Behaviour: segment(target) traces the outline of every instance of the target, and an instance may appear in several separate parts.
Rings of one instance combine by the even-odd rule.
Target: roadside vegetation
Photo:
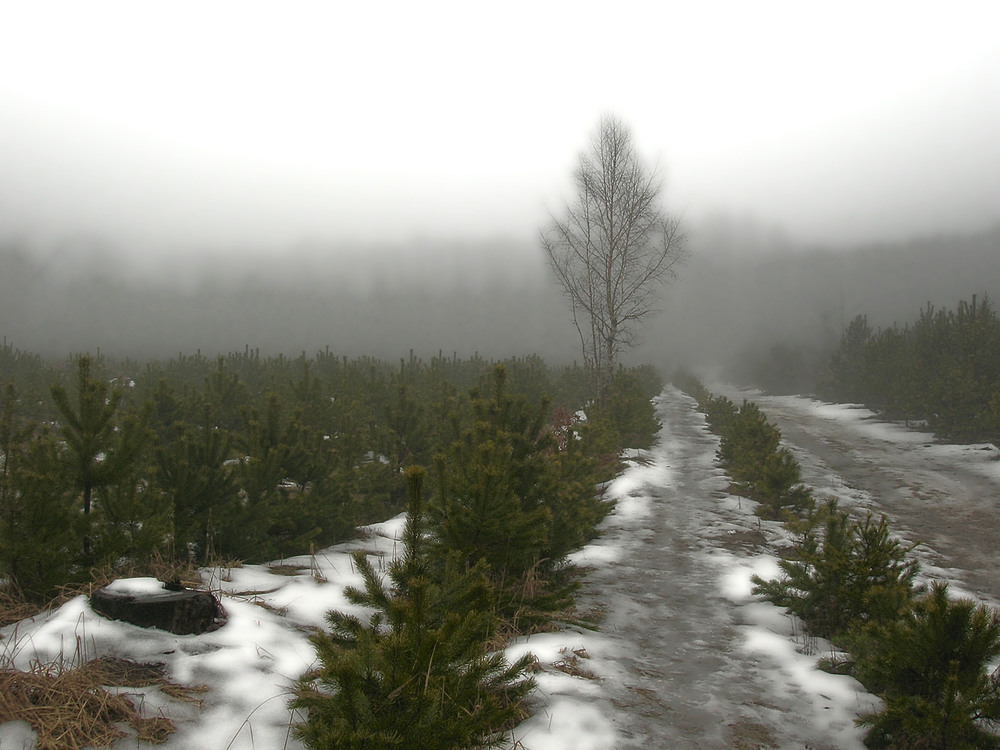
[[[179,576],[218,560],[266,561],[308,552],[352,537],[357,526],[409,511],[403,552],[384,580],[361,555],[356,561],[366,585],[349,596],[375,613],[369,622],[330,612],[330,630],[313,636],[322,667],[300,679],[292,702],[309,717],[298,731],[308,747],[488,747],[525,714],[531,659],[505,664],[501,647],[511,637],[553,627],[554,620],[572,619],[576,575],[565,556],[593,537],[611,507],[600,488],[619,471],[621,448],[651,446],[659,426],[650,400],[663,386],[652,368],[618,369],[603,400],[591,398],[591,378],[578,367],[551,368],[537,357],[492,361],[439,356],[426,363],[413,356],[394,365],[367,358],[352,360],[322,352],[313,357],[265,358],[251,350],[210,360],[200,355],[142,364],[86,354],[53,364],[5,345],[0,355],[0,375],[6,382],[0,422],[0,567],[7,612],[17,619],[74,586],[130,575]]]
[[[783,520],[799,517],[808,512],[814,503],[811,490],[801,483],[801,470],[796,460],[788,449],[780,445],[781,431],[770,422],[755,403],[746,400],[738,407],[725,396],[715,396],[694,376],[685,372],[677,372],[673,380],[674,384],[697,400],[699,410],[705,414],[710,429],[720,436],[719,461],[732,479],[735,493],[758,502],[757,514],[772,520]]]
[[[891,535],[887,519],[870,514],[856,519],[832,499],[818,504],[808,488],[799,483],[801,472],[792,454],[780,445],[780,433],[750,401],[737,408],[724,397],[715,397],[690,373],[678,372],[673,384],[696,399],[710,429],[720,436],[719,460],[733,478],[733,491],[758,502],[757,513],[765,518],[782,520],[797,540],[779,561],[781,576],[768,580],[753,576],[753,593],[787,610],[802,622],[810,636],[826,638],[842,655],[825,663],[827,670],[853,676],[884,702],[880,711],[859,717],[858,723],[868,729],[864,739],[868,747],[889,750],[944,750],[1000,748],[1000,672],[995,668],[1000,655],[1000,615],[985,605],[949,597],[946,583],[932,582],[929,587],[915,585],[919,565],[911,555],[915,545],[907,545]]]
[[[960,301],[954,310],[936,309],[928,304],[913,323],[873,330],[864,314],[853,319],[842,336],[839,348],[831,358],[828,373],[819,385],[819,395],[831,400],[860,403],[892,419],[923,421],[942,438],[957,441],[989,441],[1000,444],[1000,321],[989,298],[973,295],[970,301]]]

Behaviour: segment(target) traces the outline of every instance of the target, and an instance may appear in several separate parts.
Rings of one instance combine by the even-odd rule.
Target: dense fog
[[[912,320],[926,302],[941,306],[997,289],[1000,164],[1000,59],[991,4],[959,0],[940,10],[894,4],[780,4],[764,9],[738,2],[587,5],[509,3],[502,11],[436,1],[375,7],[307,2],[287,8],[220,2],[197,10],[121,2],[11,5],[1,29],[0,125],[0,333],[10,345],[54,357],[93,350],[137,358],[260,348],[263,352],[295,354],[323,349],[385,357],[479,352],[493,356],[537,352],[556,362],[580,356],[569,310],[545,264],[538,231],[573,198],[572,173],[600,117],[611,112],[629,125],[644,163],[663,179],[663,203],[687,233],[690,257],[631,358],[661,363],[744,364],[777,344],[819,360],[854,314],[867,313],[875,326]],[[599,51],[581,40],[603,39]]]
[[[264,353],[294,355],[322,350],[392,359],[413,353],[426,358],[438,353],[498,357],[536,353],[555,363],[578,360],[577,336],[566,304],[538,246],[507,241],[434,243],[426,239],[408,245],[355,248],[318,245],[289,248],[286,253],[167,258],[150,265],[135,262],[127,251],[81,239],[42,251],[8,239],[0,251],[0,318],[8,345],[53,357],[97,349],[118,357],[168,358],[180,352],[209,354],[258,348]],[[1000,229],[845,248],[795,246],[780,232],[746,221],[719,218],[688,230],[689,257],[676,281],[665,288],[660,313],[645,326],[642,343],[628,358],[671,368],[681,364],[728,367],[743,374],[778,345],[798,349],[807,357],[822,358],[835,346],[845,325],[857,314],[866,314],[874,327],[912,322],[927,303],[943,308],[1000,289]]]
[[[725,367],[730,375],[746,380],[764,359],[773,358],[775,346],[799,351],[807,369],[795,384],[799,389],[814,386],[816,372],[837,345],[846,326],[856,315],[866,315],[873,329],[913,323],[925,306],[953,309],[960,300],[1000,294],[1000,225],[977,232],[932,235],[899,242],[861,244],[848,248],[789,245],[745,224],[719,223],[691,239],[696,249],[677,283],[669,289],[661,316],[651,325],[643,354],[657,362],[657,349],[662,345],[662,358],[704,367]]]
[[[322,257],[322,248],[267,257],[235,256],[197,260],[189,257],[181,267],[166,263],[155,269],[137,267],[106,249],[69,246],[42,258],[9,244],[1,261],[6,272],[0,277],[0,314],[8,341],[22,348],[53,356],[98,348],[113,356],[163,357],[200,350],[206,354],[256,348],[267,354],[313,352],[326,348],[346,355],[405,356],[411,348],[420,355],[457,352],[464,355],[478,351],[495,356],[545,351],[558,359],[572,355],[572,342],[559,295],[549,283],[541,257],[501,243],[487,248],[457,245],[447,248],[384,248]]]

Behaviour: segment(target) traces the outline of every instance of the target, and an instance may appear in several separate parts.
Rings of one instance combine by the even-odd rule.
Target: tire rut
[[[995,552],[1000,533],[1000,482],[977,469],[976,464],[984,465],[999,455],[980,446],[947,446],[927,434],[892,425],[902,442],[887,439],[871,426],[883,424],[874,419],[847,421],[819,416],[811,400],[799,397],[755,397],[761,408],[782,431],[783,440],[793,449],[803,468],[803,481],[816,488],[830,487],[832,477],[849,490],[842,502],[886,514],[894,533],[912,542],[922,542],[918,555],[931,577],[945,577],[975,597],[994,605],[1000,602],[1000,559]]]
[[[605,611],[601,631],[616,661],[617,673],[605,682],[609,714],[616,716],[621,748],[831,748],[824,729],[810,720],[815,704],[791,685],[775,677],[775,665],[768,658],[745,649],[745,609],[724,596],[719,579],[725,566],[759,555],[762,536],[750,511],[733,514],[734,503],[726,504],[728,481],[714,461],[718,440],[706,428],[691,399],[669,388],[657,401],[658,416],[663,424],[660,442],[653,448],[648,483],[632,488],[631,495],[648,500],[648,515],[633,523],[623,522],[609,529],[601,543],[619,548],[619,562],[589,572],[580,599],[580,607]]]

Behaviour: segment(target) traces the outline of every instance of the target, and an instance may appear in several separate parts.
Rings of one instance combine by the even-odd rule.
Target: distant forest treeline
[[[964,442],[989,441],[1000,444],[1000,320],[990,296],[973,294],[969,300],[960,300],[953,309],[925,304],[914,321],[874,328],[868,315],[859,313],[847,326],[833,350],[808,350],[792,345],[775,345],[748,358],[741,367],[730,369],[729,376],[737,382],[756,385],[774,393],[813,393],[826,400],[862,404],[890,419],[924,422],[941,438]]]
[[[334,248],[262,256],[242,255],[143,259],[141,252],[129,257],[107,248],[77,241],[43,252],[15,243],[0,243],[0,333],[17,346],[52,358],[76,351],[102,351],[117,358],[164,359],[182,352],[223,352],[249,344],[268,355],[295,355],[327,346],[351,357],[371,356],[394,360],[411,350],[428,357],[441,350],[466,356],[476,352],[498,359],[541,351],[550,363],[571,363],[577,355],[575,334],[562,297],[549,278],[541,254],[502,244],[468,247],[428,246],[343,254]]]
[[[472,244],[426,242],[366,252],[314,247],[268,256],[235,254],[198,260],[191,255],[144,260],[140,251],[129,256],[78,242],[44,250],[13,241],[0,241],[0,333],[16,346],[54,358],[75,351],[102,351],[119,358],[168,358],[180,352],[219,352],[249,344],[268,354],[310,352],[327,345],[348,356],[372,355],[392,361],[413,349],[422,356],[458,351],[462,357],[477,351],[498,360],[528,352],[543,353],[548,363],[569,364],[580,356],[568,309],[545,264],[541,249],[512,242]],[[801,247],[752,223],[719,220],[687,228],[691,256],[661,301],[662,314],[650,320],[631,362],[654,362],[665,372],[683,364],[696,368],[723,366],[734,380],[745,382],[766,377],[786,390],[809,391],[851,319],[864,313],[874,329],[908,321],[928,302],[939,308],[1000,286],[1000,227],[982,232],[852,248]],[[772,349],[785,358],[774,367]]]
[[[371,357],[350,358],[323,351],[311,357],[267,357],[252,349],[210,359],[200,354],[146,362],[88,355],[52,362],[4,343],[0,357],[0,551],[1,574],[32,596],[41,597],[94,566],[138,563],[155,553],[166,558],[271,560],[350,537],[357,525],[382,520],[401,511],[407,501],[402,468],[413,464],[430,468],[429,485],[444,501],[443,478],[456,488],[465,462],[504,459],[503,443],[530,440],[535,472],[530,497],[518,489],[538,528],[532,560],[556,560],[588,537],[602,514],[593,487],[616,471],[619,447],[649,444],[657,428],[649,399],[661,389],[658,375],[649,367],[621,370],[605,406],[588,405],[585,424],[572,416],[589,401],[589,377],[580,367],[549,367],[538,356],[503,360],[438,356],[426,362],[413,356],[393,364]],[[497,455],[461,459],[464,443],[478,433]],[[482,466],[485,477],[502,468]]]
[[[682,363],[703,370],[716,366],[732,382],[761,384],[776,392],[813,393],[851,320],[864,313],[873,329],[904,325],[929,303],[936,308],[953,307],[959,300],[1000,288],[1000,227],[976,234],[933,237],[905,242],[836,249],[771,246],[765,237],[747,238],[742,225],[702,235],[677,283],[667,291],[663,315],[652,324],[643,358],[660,363],[651,347],[661,345],[672,360],[661,364],[667,372]]]

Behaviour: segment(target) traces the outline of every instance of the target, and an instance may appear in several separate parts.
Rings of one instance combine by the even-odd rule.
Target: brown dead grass
[[[168,682],[163,664],[140,663],[114,657],[102,657],[73,668],[46,667],[38,666],[27,672],[7,667],[0,668],[0,722],[23,720],[28,722],[37,733],[39,750],[80,750],[87,747],[107,747],[128,735],[122,726],[130,726],[139,740],[151,744],[163,744],[175,729],[174,723],[165,716],[143,717],[129,697],[116,691],[113,687],[146,687],[156,685],[169,696],[195,703],[194,694],[208,690],[202,686],[190,688]]]
[[[136,733],[138,741],[154,745],[164,744],[176,728],[173,722],[168,718],[160,716],[161,717],[139,718],[135,719],[131,724]]]
[[[728,724],[729,745],[735,750],[763,750],[778,747],[771,728],[763,724],[741,716]]]
[[[16,623],[38,614],[41,609],[37,604],[30,603],[17,594],[4,589],[0,589],[0,628]]]
[[[306,566],[285,564],[278,564],[274,565],[268,565],[267,568],[268,572],[275,575],[288,576],[296,576],[303,572],[311,569],[310,566]]]
[[[114,657],[101,657],[76,666],[54,665],[36,665],[29,671],[17,670],[0,658],[0,722],[26,720],[37,733],[37,750],[74,750],[93,747],[107,747],[129,735],[125,728],[130,728],[138,741],[154,745],[164,743],[175,730],[174,721],[164,716],[144,717],[129,697],[115,689],[155,686],[171,699],[201,705],[200,695],[208,691],[206,685],[186,686],[168,681],[163,664],[141,663]],[[190,588],[203,588],[199,566],[155,558],[141,565],[91,570],[89,581],[62,586],[56,596],[48,602],[32,601],[8,585],[0,588],[0,627],[16,623],[57,607],[81,594],[89,595],[120,577],[152,576],[162,581],[178,583]],[[229,567],[239,567],[241,563],[232,562]]]
[[[583,665],[582,661],[590,658],[589,653],[582,647],[571,651],[565,647],[559,650],[564,658],[552,663],[554,668],[572,676],[593,680],[598,679],[595,673]]]
[[[180,701],[196,704],[200,707],[204,701],[201,698],[195,697],[208,692],[209,688],[205,685],[186,686],[170,682],[165,682],[159,686],[160,691],[173,698]]]

